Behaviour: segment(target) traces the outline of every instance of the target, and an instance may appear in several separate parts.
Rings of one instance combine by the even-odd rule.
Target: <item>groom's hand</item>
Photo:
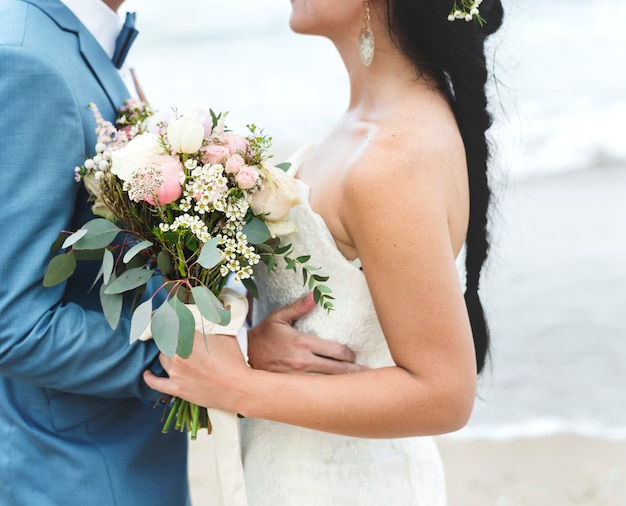
[[[289,305],[278,309],[269,314],[263,321],[248,331],[248,361],[253,368],[276,372],[300,374],[341,374],[361,371],[368,368],[357,363],[355,355],[350,349],[343,345],[300,332],[292,326],[293,322],[307,314],[316,306],[313,297],[309,295]]]

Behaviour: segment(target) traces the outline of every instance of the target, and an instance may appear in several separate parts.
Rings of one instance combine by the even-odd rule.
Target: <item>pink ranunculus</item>
[[[159,205],[165,205],[175,201],[182,195],[182,187],[180,181],[180,176],[183,171],[183,166],[178,157],[165,155],[153,158],[147,164],[161,168],[161,176],[163,179],[163,184],[156,190],[156,194]],[[150,196],[145,199],[150,205],[155,205],[154,198]]]
[[[242,156],[238,154],[234,154],[229,157],[226,163],[225,168],[226,173],[237,174],[245,165],[245,161]]]
[[[166,131],[167,125],[169,121],[174,119],[173,113],[169,112],[157,111],[151,116],[147,120],[147,132],[156,135],[164,135]]]
[[[245,165],[241,167],[236,176],[236,181],[239,188],[244,189],[249,189],[253,187],[256,183],[258,179],[259,175],[258,170],[254,167]]]
[[[229,155],[229,151],[227,147],[222,145],[210,145],[200,148],[204,153],[202,160],[204,163],[219,164],[223,163],[224,159]]]
[[[248,142],[244,136],[231,132],[226,132],[223,136],[230,153],[232,155],[236,153],[246,153],[248,147]]]

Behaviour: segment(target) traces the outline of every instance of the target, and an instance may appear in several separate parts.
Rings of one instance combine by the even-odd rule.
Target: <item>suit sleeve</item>
[[[46,59],[23,48],[0,47],[0,196],[3,243],[0,267],[0,374],[39,386],[65,392],[111,398],[122,397],[154,400],[157,395],[146,386],[141,377],[142,371],[150,367],[159,375],[158,350],[153,343],[128,344],[130,321],[124,317],[115,331],[110,328],[99,308],[88,310],[82,303],[68,301],[65,283],[52,288],[43,287],[42,282],[50,257],[50,246],[60,231],[69,229],[75,210],[78,183],[73,178],[76,150],[85,151],[80,109],[87,104],[77,104],[71,87],[57,67]]]

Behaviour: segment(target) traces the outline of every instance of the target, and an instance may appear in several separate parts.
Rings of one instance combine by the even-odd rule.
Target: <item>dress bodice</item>
[[[251,506],[379,506],[385,504],[408,506],[443,506],[445,502],[445,487],[441,462],[434,440],[428,437],[385,439],[368,439],[342,436],[260,419],[243,419],[242,423],[243,457],[248,501]],[[324,284],[332,288],[334,310],[329,313],[319,306],[293,324],[301,331],[344,344],[353,350],[359,363],[375,368],[394,365],[377,316],[365,277],[358,260],[347,260],[338,248],[324,220],[310,207],[308,186],[298,179],[297,184],[300,203],[291,210],[290,217],[296,224],[298,232],[282,238],[293,246],[293,256],[310,255],[309,265],[319,267],[319,273],[330,278]],[[257,322],[275,308],[288,304],[310,291],[303,285],[302,273],[284,269],[280,264],[270,273],[262,265],[255,274],[260,296],[253,306]],[[292,160],[291,174],[295,174],[299,168],[300,158]]]
[[[328,313],[320,307],[316,307],[311,313],[295,323],[298,330],[349,346],[355,353],[359,363],[372,367],[382,367],[394,364],[378,321],[365,276],[360,267],[360,259],[348,260],[340,251],[323,218],[312,209],[309,200],[309,188],[302,180],[296,179],[300,203],[291,210],[289,217],[297,225],[297,232],[282,238],[284,243],[291,243],[293,247],[293,256],[310,255],[309,265],[319,268],[318,274],[330,277],[324,284],[332,289],[334,310]],[[263,264],[255,274],[260,294],[259,300],[255,302],[255,321],[259,321],[273,309],[290,303],[309,292],[309,288],[303,285],[301,272],[285,270],[279,261],[276,269],[268,274]],[[301,155],[292,160],[290,174],[295,175],[300,165]]]

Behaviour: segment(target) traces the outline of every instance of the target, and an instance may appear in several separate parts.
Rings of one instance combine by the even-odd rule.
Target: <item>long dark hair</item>
[[[470,192],[470,213],[466,244],[466,285],[465,300],[470,320],[474,340],[478,373],[483,370],[489,351],[490,341],[488,328],[478,293],[481,270],[489,251],[488,217],[491,198],[487,169],[490,152],[485,133],[493,121],[487,109],[486,85],[488,76],[485,53],[485,39],[498,29],[502,22],[503,10],[500,0],[485,0],[480,7],[481,16],[487,22],[481,27],[477,20],[469,21],[461,20],[449,21],[448,17],[453,5],[453,0],[386,0],[389,33],[402,52],[412,60],[418,70],[434,77],[451,104],[465,146]]]

